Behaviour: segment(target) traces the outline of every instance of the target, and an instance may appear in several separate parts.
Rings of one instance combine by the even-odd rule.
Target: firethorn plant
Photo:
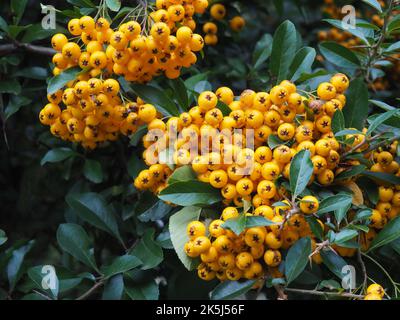
[[[229,298],[382,300],[400,298],[399,258],[400,250],[400,114],[398,104],[399,6],[397,1],[364,1],[357,9],[356,29],[342,30],[340,5],[331,0],[309,2],[283,1],[140,0],[127,3],[115,0],[70,0],[57,6],[57,30],[39,31],[27,16],[36,9],[25,1],[13,1],[0,9],[0,110],[6,147],[1,155],[7,169],[0,176],[7,184],[0,198],[6,213],[0,232],[0,299],[122,299]],[[56,286],[46,289],[40,285],[43,267],[52,267]],[[301,12],[310,12],[310,20],[303,21]],[[354,270],[350,281],[346,270]],[[27,20],[32,27],[21,25]]]

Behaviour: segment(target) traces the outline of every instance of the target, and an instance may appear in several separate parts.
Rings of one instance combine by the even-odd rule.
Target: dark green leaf
[[[275,225],[276,223],[269,220],[264,217],[260,216],[247,216],[246,219],[246,228],[249,228],[261,226],[268,226]]]
[[[388,111],[378,116],[371,122],[367,132],[366,135],[368,136],[372,134],[380,125],[389,119],[395,116],[400,114],[400,111],[397,109],[395,110]]]
[[[381,172],[364,171],[363,174],[363,175],[374,179],[382,182],[390,183],[396,185],[400,184],[400,177],[398,177],[392,174]]]
[[[286,257],[285,264],[285,275],[287,280],[287,284],[291,283],[294,280],[302,273],[308,262],[308,258],[312,251],[311,244],[311,240],[308,236],[300,239],[290,248]]]
[[[6,93],[10,94],[19,95],[21,91],[21,86],[19,82],[15,79],[7,79],[9,80],[4,80],[0,81],[0,94],[2,93]]]
[[[361,0],[366,3],[375,9],[380,13],[382,13],[382,8],[380,4],[377,0]]]
[[[185,111],[189,109],[189,98],[187,93],[187,89],[185,85],[185,84],[181,78],[177,78],[179,79],[171,80],[170,83],[174,93],[174,95],[181,109]]]
[[[348,90],[346,95],[347,99],[344,116],[345,116],[345,123],[347,128],[355,128],[359,130],[363,129],[366,119],[368,115],[368,89],[362,78],[357,78],[351,82]]]
[[[369,250],[370,251],[382,246],[383,246],[394,241],[400,237],[400,217],[396,217],[396,218],[392,220],[387,224],[385,226],[378,234],[374,239],[371,244]]]
[[[68,253],[76,259],[97,271],[98,271],[94,257],[94,251],[90,240],[87,234],[83,228],[79,225],[71,223],[66,223],[60,225],[57,231],[57,239],[58,243],[62,250]]]
[[[232,231],[237,235],[239,235],[245,230],[246,226],[246,217],[244,214],[236,218],[233,218],[229,219],[221,225],[224,229],[227,229]]]
[[[336,275],[339,279],[342,279],[344,275],[342,272],[343,268],[344,267],[349,264],[344,260],[344,259],[335,253],[331,250],[322,250],[320,253],[323,260],[323,262],[332,273]]]
[[[155,87],[150,85],[134,84],[130,84],[130,88],[134,91],[135,94],[141,98],[147,103],[153,104],[162,114],[169,116],[179,116],[179,111],[173,100],[167,96],[165,92]]]
[[[352,203],[352,196],[349,194],[336,194],[338,195],[331,196],[326,198],[321,201],[317,215],[321,215],[325,213],[334,211],[340,209],[341,207],[345,207]]]
[[[311,155],[309,150],[302,150],[296,154],[291,162],[290,169],[290,189],[293,196],[295,198],[303,192],[309,182],[311,177],[313,173],[313,164],[311,160]]]
[[[366,167],[367,166],[362,165],[358,165],[350,168],[349,170],[345,170],[335,177],[335,181],[345,180],[358,175],[365,171]]]
[[[149,282],[144,284],[140,284],[136,286],[132,287],[126,287],[125,290],[126,294],[133,300],[158,300],[159,298],[159,287],[157,283],[153,280]]]
[[[352,51],[341,45],[336,42],[323,42],[319,44],[319,48],[323,56],[330,62],[338,66],[345,68],[356,68],[360,66],[360,62],[356,55]]]
[[[28,270],[28,275],[31,280],[35,283],[35,287],[41,291],[45,292],[47,296],[52,297],[56,299],[58,295],[59,289],[59,280],[57,276],[55,268],[52,266],[45,266],[42,265],[33,267]]]
[[[283,80],[287,78],[289,68],[295,56],[296,50],[296,29],[293,23],[287,20],[280,25],[276,31],[274,35],[271,56],[271,61],[270,65],[271,73],[277,78],[276,82],[279,83]]]
[[[141,260],[134,256],[126,254],[122,256],[115,258],[113,262],[109,266],[102,268],[102,269],[104,276],[108,278],[120,273],[124,273],[128,271],[137,267],[142,264]]]
[[[86,159],[83,171],[84,174],[87,179],[94,183],[101,183],[103,180],[103,173],[101,165],[97,160]]]
[[[88,193],[71,193],[66,196],[66,201],[79,217],[96,227],[109,233],[114,236],[120,241],[122,241],[115,215],[115,213],[112,207],[108,205],[106,201],[102,195],[95,193],[90,192]]]
[[[285,144],[285,142],[279,139],[280,138],[276,135],[271,134],[268,138],[268,144],[269,148],[274,149],[280,145]]]
[[[146,270],[154,268],[160,264],[163,260],[163,251],[157,242],[154,241],[154,235],[155,231],[151,227],[145,231],[143,236],[137,246],[133,249],[132,254],[139,258],[143,263],[141,269]]]
[[[334,243],[340,245],[347,241],[357,237],[358,233],[356,230],[344,229],[335,235],[335,239]]]
[[[221,196],[219,191],[208,184],[198,181],[186,181],[182,182],[177,182],[170,185],[163,190],[159,194],[159,198],[162,200],[173,203],[177,205],[184,206],[205,206],[217,203],[217,202],[221,201]]]
[[[171,210],[173,208],[167,204],[163,201],[162,200],[158,200],[149,208],[143,212],[138,216],[138,219],[143,222],[155,221],[163,219]]]
[[[24,260],[26,255],[32,248],[35,242],[33,239],[26,244],[18,248],[13,250],[10,258],[7,265],[6,271],[9,284],[10,291],[14,290],[17,283],[20,279],[22,275],[22,268]]]
[[[8,239],[5,232],[1,229],[0,230],[0,246],[4,244],[7,240]]]
[[[296,54],[292,63],[289,68],[288,78],[293,82],[297,81],[301,76],[302,74],[306,73],[310,73],[312,70],[312,66],[314,62],[316,55],[316,50],[310,47],[302,47]]]
[[[117,12],[120,10],[121,6],[121,0],[106,0],[106,4],[108,8],[112,11]]]
[[[193,270],[198,264],[197,259],[192,259],[188,257],[184,251],[184,247],[186,243],[190,240],[187,234],[187,225],[192,221],[196,221],[200,218],[201,208],[193,207],[186,207],[172,215],[169,220],[169,228],[171,240],[176,253],[178,257],[186,268],[189,270]]]
[[[176,169],[169,178],[168,180],[168,184],[172,184],[177,182],[181,182],[195,180],[197,179],[197,176],[190,165],[186,165]]]
[[[324,19],[325,22],[327,22],[333,26],[343,31],[348,32],[356,37],[357,37],[363,41],[365,45],[366,44],[370,44],[369,43],[363,32],[358,27],[354,28],[347,28],[345,29],[341,20],[329,19]],[[346,24],[345,24],[346,26],[348,25]]]
[[[256,282],[256,280],[247,280],[243,282],[233,281],[226,281],[219,284],[211,293],[211,300],[231,300],[244,294],[250,290]]]
[[[332,127],[332,132],[335,134],[345,129],[345,119],[342,111],[341,110],[337,110],[334,114],[332,120],[331,129]]]
[[[47,163],[51,163],[60,162],[77,155],[76,152],[71,149],[67,148],[57,148],[51,150],[47,152],[45,156],[42,158],[41,163],[42,166]]]
[[[77,78],[77,77],[82,71],[83,70],[78,67],[74,67],[76,68],[72,68],[68,69],[60,74],[51,78],[48,84],[47,90],[48,94],[51,94],[57,91],[62,88],[69,82]]]
[[[28,0],[11,0],[11,10],[15,17],[14,22],[17,26],[18,25],[25,11],[26,6],[28,2]]]
[[[123,275],[121,274],[116,274],[116,275],[107,280],[104,289],[102,296],[102,300],[121,300],[124,290],[124,286]]]
[[[253,68],[257,70],[258,69],[265,63],[270,56],[272,51],[272,47],[273,39],[271,35],[270,34],[266,34],[261,37],[261,38],[256,44],[253,55]]]
[[[21,107],[25,106],[31,103],[31,100],[23,96],[19,95],[12,95],[10,99],[6,109],[5,110],[5,116],[6,120],[8,119],[14,114],[19,111]]]

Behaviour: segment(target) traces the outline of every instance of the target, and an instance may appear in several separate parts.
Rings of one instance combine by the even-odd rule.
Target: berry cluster
[[[123,100],[119,97],[120,86],[117,80],[111,78],[103,81],[97,78],[88,78],[89,74],[85,74],[78,77],[78,79],[68,84],[66,89],[48,95],[48,99],[49,103],[40,111],[39,118],[42,124],[50,126],[50,130],[53,135],[64,140],[80,143],[85,148],[94,149],[97,145],[106,141],[113,141],[117,139],[119,134],[130,135],[134,133],[140,125],[146,124],[152,121],[158,115],[155,107],[149,104],[145,104],[139,99],[135,102]]]
[[[204,39],[206,44],[212,46],[216,45],[218,42],[218,37],[217,35],[218,31],[218,27],[217,23],[221,21],[225,18],[227,14],[227,10],[225,6],[220,3],[216,3],[211,6],[210,11],[210,18],[216,22],[210,21],[206,22],[203,26],[203,31],[205,34]],[[243,17],[239,16],[233,16],[229,21],[229,26],[232,31],[236,32],[240,32],[245,26],[246,22]]]
[[[200,35],[192,33],[196,26],[192,16],[196,13],[203,14],[208,5],[208,0],[173,1],[157,0],[155,5],[157,9],[148,16],[144,16],[141,22],[134,19],[124,22],[129,16],[125,18],[117,29],[112,29],[110,22],[105,18],[101,17],[96,20],[89,16],[69,20],[68,30],[78,41],[69,40],[64,34],[55,34],[51,40],[52,46],[57,52],[52,59],[54,65],[53,74],[57,76],[67,69],[78,66],[83,70],[76,80],[69,82],[66,88],[48,95],[48,103],[40,113],[40,122],[49,126],[52,134],[63,139],[82,143],[83,147],[93,148],[99,143],[109,140],[115,140],[120,132],[124,134],[132,134],[140,123],[148,123],[156,117],[156,109],[148,104],[139,108],[136,104],[121,98],[119,84],[113,77],[122,76],[129,82],[148,82],[155,76],[162,74],[171,79],[179,77],[182,67],[189,67],[198,60],[195,53],[203,49],[204,41]],[[65,107],[60,107],[61,101]]]

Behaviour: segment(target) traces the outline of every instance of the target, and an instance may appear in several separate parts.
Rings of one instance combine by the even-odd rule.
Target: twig
[[[25,43],[21,43],[17,41],[12,42],[14,43],[0,45],[0,56],[4,56],[10,53],[20,49],[25,50],[29,52],[44,55],[51,56],[55,54],[57,52],[53,49],[48,47],[39,46]]]
[[[36,290],[33,290],[33,292],[39,295],[47,300],[54,300],[52,299],[46,295]]]
[[[383,135],[383,133],[380,133],[374,136],[369,139],[366,138],[361,142],[346,152],[342,154],[341,158],[344,158],[353,153],[358,149],[371,142],[377,139]]]
[[[103,279],[93,285],[90,289],[76,299],[77,300],[84,300],[90,296],[93,293],[100,287],[104,284],[104,280]]]
[[[359,295],[351,293],[343,292],[342,293],[338,292],[326,292],[314,290],[307,290],[299,289],[285,288],[285,291],[292,292],[302,293],[306,294],[322,296],[328,296],[341,297],[357,299],[363,299],[364,297],[363,295]]]
[[[278,294],[278,300],[287,300],[287,296],[284,291],[283,287],[279,285],[274,285],[274,287]]]
[[[366,267],[364,262],[362,258],[361,251],[361,249],[357,249],[357,258],[361,266],[361,270],[363,275],[362,292],[364,292],[365,288],[366,288],[367,282],[368,277]]]

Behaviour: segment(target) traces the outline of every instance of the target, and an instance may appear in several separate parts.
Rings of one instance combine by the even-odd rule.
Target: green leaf
[[[11,0],[11,10],[15,17],[14,20],[14,24],[18,25],[25,11],[25,10],[28,0]]]
[[[276,223],[261,216],[247,216],[246,219],[246,228],[249,228],[261,226],[267,226],[276,225]]]
[[[103,273],[106,278],[108,278],[112,277],[117,274],[126,272],[137,267],[142,264],[142,261],[138,258],[132,255],[127,254],[122,256],[115,258],[111,264],[111,265],[102,268]]]
[[[176,169],[169,178],[168,180],[168,184],[172,184],[178,182],[190,181],[198,179],[197,178],[197,176],[190,165],[186,165]]]
[[[207,79],[209,72],[204,72],[206,73],[200,73],[193,76],[185,80],[185,85],[188,90],[193,92],[195,87],[197,83],[203,81]]]
[[[324,199],[320,202],[319,210],[318,210],[317,214],[320,215],[340,209],[341,207],[345,207],[352,203],[352,196],[349,194],[336,194],[338,195],[331,196]]]
[[[256,280],[247,280],[243,282],[233,281],[226,281],[221,283],[212,291],[210,296],[211,300],[231,300],[240,296],[244,294],[250,290],[256,282]]]
[[[361,221],[366,220],[370,218],[372,214],[372,209],[368,208],[364,209],[362,209],[358,211],[353,220],[354,221]]]
[[[193,270],[198,264],[198,259],[193,259],[187,256],[184,251],[184,247],[186,243],[190,240],[187,234],[187,225],[192,221],[196,221],[200,218],[201,208],[193,207],[186,207],[172,215],[169,220],[169,230],[172,243],[176,253],[178,257],[185,267],[189,270]]]
[[[381,101],[370,99],[369,102],[383,109],[384,110],[388,111],[392,110],[395,110],[396,108]]]
[[[345,129],[345,120],[343,112],[341,110],[337,110],[334,114],[332,120],[331,129],[332,127],[332,132],[335,134]]]
[[[163,251],[157,242],[154,241],[154,236],[155,232],[153,228],[148,228],[145,232],[143,236],[137,246],[133,249],[132,254],[139,258],[144,264],[140,268],[144,270],[152,269],[159,265],[163,260]]]
[[[44,164],[49,163],[53,163],[60,162],[77,155],[77,153],[71,149],[69,148],[58,148],[50,150],[46,153],[46,154],[42,159],[40,164],[43,166]]]
[[[399,51],[400,49],[400,41],[398,41],[392,44],[387,48],[383,51],[386,53],[390,53],[392,52]]]
[[[253,68],[256,70],[260,68],[267,60],[270,56],[272,52],[272,47],[273,39],[271,35],[269,34],[264,34],[256,44],[253,54]]]
[[[334,211],[334,213],[337,223],[340,224],[342,220],[346,217],[347,213],[349,210],[351,206],[351,203],[344,206],[343,206]]]
[[[289,250],[286,257],[285,264],[285,275],[287,280],[287,284],[291,283],[294,280],[302,273],[306,266],[308,261],[308,258],[312,251],[311,244],[311,240],[309,237],[305,237],[298,240]]]
[[[369,5],[375,9],[380,13],[382,13],[382,8],[380,4],[377,0],[361,0],[365,3]]]
[[[222,228],[227,229],[232,231],[237,235],[239,235],[245,230],[246,226],[246,216],[247,215],[243,214],[241,216],[234,218],[229,219],[221,225]]]
[[[323,42],[318,45],[321,53],[328,61],[338,66],[345,68],[357,68],[360,66],[360,62],[356,55],[352,51],[341,45],[335,42]]]
[[[21,107],[25,106],[31,103],[31,100],[23,96],[19,95],[12,95],[10,98],[9,102],[5,110],[5,116],[6,120],[8,119],[14,114],[19,111]]]
[[[71,193],[66,196],[66,201],[69,205],[79,217],[96,227],[100,229],[109,233],[114,236],[121,242],[122,241],[114,211],[112,206],[108,205],[105,199],[102,195],[95,193],[90,192],[88,193]]]
[[[330,271],[334,274],[340,279],[342,279],[344,275],[342,272],[344,266],[348,265],[348,263],[341,257],[335,253],[331,250],[321,250],[320,252],[323,262]]]
[[[313,164],[311,160],[311,155],[309,150],[302,150],[296,154],[291,162],[290,167],[290,189],[294,199],[295,198],[304,191],[308,184],[313,173]]]
[[[159,298],[159,287],[157,283],[153,280],[149,282],[144,284],[140,284],[134,287],[126,287],[125,290],[126,294],[133,300],[158,300]]]
[[[107,280],[106,284],[105,284],[102,296],[102,300],[121,300],[124,291],[124,287],[123,274],[116,274],[116,275]]]
[[[387,30],[389,34],[396,30],[400,29],[400,16],[397,14],[390,20],[387,26]]]
[[[40,290],[45,292],[47,296],[51,296],[56,299],[57,299],[59,291],[59,280],[57,276],[55,268],[52,266],[46,266],[40,265],[30,268],[27,273],[29,277],[34,283],[36,288]],[[43,287],[44,281],[48,285],[48,290]],[[49,277],[48,281],[46,281],[46,277]],[[49,285],[54,285],[54,287],[49,287]]]
[[[134,84],[130,84],[130,87],[136,95],[143,99],[147,103],[153,104],[161,113],[167,116],[179,116],[179,111],[173,100],[168,97],[165,92],[157,88],[150,85]]]
[[[22,269],[24,260],[26,255],[32,248],[35,242],[33,239],[26,244],[12,251],[11,256],[9,260],[6,268],[7,278],[8,278],[10,291],[13,291],[17,283],[20,279],[22,275]]]
[[[149,208],[143,212],[138,216],[138,218],[141,222],[145,222],[161,220],[163,218],[171,211],[172,207],[167,204],[163,201],[162,200],[158,200]]]
[[[311,73],[313,64],[316,56],[316,50],[310,47],[302,47],[296,54],[293,61],[290,66],[289,69],[288,78],[290,78],[292,82],[294,82],[300,78],[302,74],[307,73]]]
[[[5,232],[1,229],[0,230],[0,246],[4,244],[7,240],[8,239]]]
[[[362,78],[357,78],[350,82],[350,85],[346,95],[347,101],[344,114],[345,118],[345,124],[347,128],[355,128],[359,130],[363,129],[366,119],[368,115],[368,89]]]
[[[366,135],[367,136],[371,135],[380,125],[389,119],[395,116],[400,114],[400,111],[397,109],[395,110],[388,111],[378,116],[373,120],[368,129]]]
[[[382,182],[390,183],[396,185],[400,184],[400,177],[398,177],[392,174],[381,172],[364,171],[363,174],[363,175],[374,179]]]
[[[287,20],[280,25],[277,29],[274,35],[271,56],[271,61],[270,66],[271,72],[277,79],[276,83],[280,83],[283,80],[287,78],[289,68],[295,56],[296,52],[296,29],[293,23]]]
[[[97,160],[86,159],[83,170],[83,172],[86,178],[90,181],[94,183],[101,183],[103,180],[103,173],[101,165]]]
[[[334,243],[340,245],[356,237],[357,237],[358,233],[356,230],[344,229],[335,235],[335,238]]]
[[[323,21],[327,22],[333,26],[345,32],[348,32],[356,37],[357,37],[362,40],[365,44],[369,44],[369,43],[364,33],[358,28],[344,28],[341,20],[329,19],[324,19]]]
[[[69,82],[77,78],[78,75],[84,71],[78,67],[73,67],[75,68],[70,68],[58,75],[53,77],[49,80],[47,90],[48,94],[51,94],[57,91],[62,88]]]
[[[15,79],[7,79],[9,80],[4,80],[0,81],[0,94],[2,93],[6,93],[10,94],[19,95],[21,92],[21,86],[19,82]]]
[[[181,109],[185,111],[189,109],[189,99],[187,91],[185,84],[181,78],[177,78],[179,79],[171,80],[170,83],[174,93],[174,96],[178,103]]]
[[[223,116],[228,116],[232,110],[230,109],[228,105],[227,105],[223,102],[220,100],[218,100],[217,104],[217,108],[222,112]]]
[[[400,237],[400,217],[396,217],[396,218],[392,220],[387,224],[385,226],[378,234],[374,239],[372,242],[368,251],[370,251],[390,243],[394,241]]]
[[[203,182],[197,181],[185,181],[181,182],[177,182],[170,185],[164,189],[159,193],[159,198],[162,200],[173,203],[177,205],[184,206],[206,206],[214,204],[221,201],[221,196],[219,191],[208,184]]]
[[[320,224],[314,216],[306,216],[306,220],[310,227],[312,232],[318,239],[322,240],[323,236],[323,230]]]
[[[112,11],[117,12],[120,10],[121,6],[121,0],[106,0],[106,4],[108,8]]]
[[[7,23],[4,19],[4,18],[0,16],[0,30],[1,30],[8,34],[9,32],[9,27]]]
[[[280,139],[277,135],[271,134],[270,134],[268,138],[268,144],[269,148],[274,149],[279,146],[286,143]]]
[[[365,171],[366,167],[367,166],[362,165],[358,165],[350,168],[349,170],[345,170],[335,177],[335,181],[345,180],[358,175]]]
[[[67,223],[59,225],[57,232],[57,241],[62,250],[68,253],[76,259],[97,271],[99,271],[96,265],[94,257],[94,252],[91,241],[88,236],[84,229],[79,225],[71,223]]]

